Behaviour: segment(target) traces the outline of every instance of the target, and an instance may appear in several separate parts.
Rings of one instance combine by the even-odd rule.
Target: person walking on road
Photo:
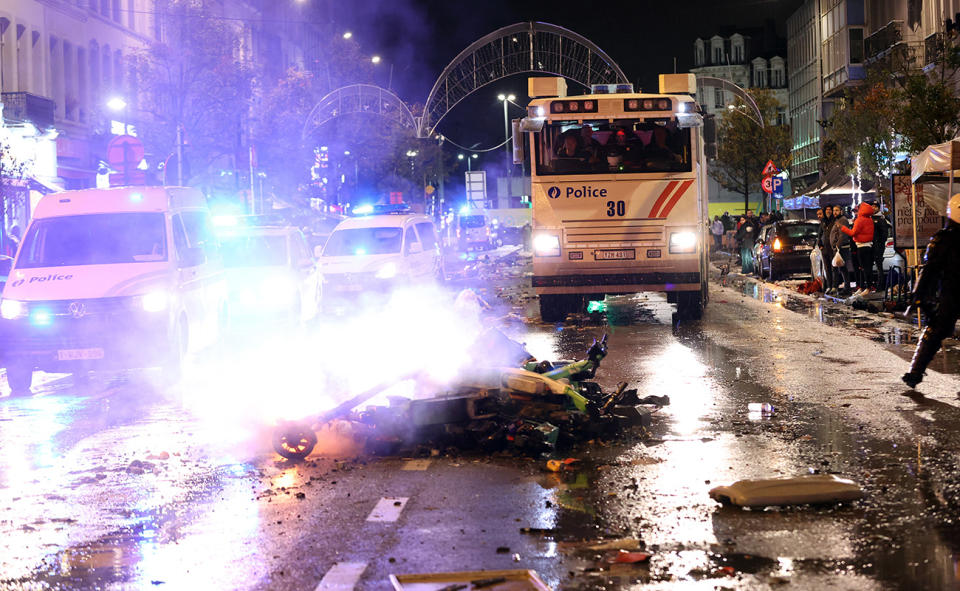
[[[908,314],[913,310],[920,309],[928,316],[928,322],[921,334],[908,372],[901,378],[911,389],[922,381],[925,370],[941,346],[943,339],[953,335],[960,312],[960,192],[951,197],[948,204],[946,225],[931,238],[926,250],[920,274],[912,295]]]
[[[857,290],[853,295],[860,296],[876,290],[872,278],[873,256],[874,224],[872,216],[875,212],[874,207],[863,201],[860,205],[852,228],[841,227],[841,231],[851,237],[856,247],[857,274],[856,278]]]
[[[833,210],[834,220],[830,234],[830,242],[834,255],[831,261],[831,268],[840,276],[834,275],[833,282],[837,295],[848,295],[851,289],[847,267],[850,257],[851,244],[850,237],[840,230],[848,226],[849,222],[843,214],[842,208],[834,205]],[[839,286],[841,279],[844,285],[842,291]],[[839,261],[837,257],[839,253]]]

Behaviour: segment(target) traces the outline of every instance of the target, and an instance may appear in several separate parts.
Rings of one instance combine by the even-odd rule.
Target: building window
[[[722,48],[718,47],[713,47],[713,64],[722,64]]]
[[[110,4],[111,0],[100,0],[100,14],[104,17],[109,18],[110,14]]]
[[[849,46],[850,64],[858,64],[863,63],[864,58],[863,29],[859,28],[849,28]]]
[[[120,23],[122,22],[121,13],[121,9],[120,0],[112,0],[112,17],[115,22]]]
[[[714,88],[714,104],[715,108],[722,108],[725,102],[724,99],[724,95],[723,90],[719,88]]]

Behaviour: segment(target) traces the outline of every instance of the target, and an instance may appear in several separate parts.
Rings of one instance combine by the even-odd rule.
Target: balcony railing
[[[40,96],[24,92],[5,92],[0,94],[0,100],[3,104],[3,118],[8,121],[15,122],[30,122],[40,129],[47,129],[54,125],[55,104],[53,100]]]
[[[924,39],[924,55],[923,64],[928,65],[933,64],[939,60],[942,55],[944,48],[944,38],[942,33],[938,32],[930,35]]]
[[[863,40],[867,61],[877,57],[885,51],[903,41],[903,21],[892,21]]]

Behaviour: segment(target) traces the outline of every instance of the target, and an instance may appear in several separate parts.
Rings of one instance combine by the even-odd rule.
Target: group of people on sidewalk
[[[715,216],[713,221],[710,225],[710,231],[714,239],[714,250],[718,250],[724,247],[733,248],[740,254],[741,270],[744,274],[754,273],[754,248],[761,228],[768,224],[783,220],[782,214],[778,212],[764,213],[757,217],[752,210],[747,210],[745,215],[738,218],[730,216],[729,212],[724,212],[723,216]]]
[[[885,216],[873,205],[863,201],[858,207],[852,224],[840,206],[829,206],[816,210],[820,226],[817,242],[822,254],[824,263],[824,291],[830,295],[864,295],[885,287],[882,262],[891,226]],[[852,292],[851,275],[857,289]]]

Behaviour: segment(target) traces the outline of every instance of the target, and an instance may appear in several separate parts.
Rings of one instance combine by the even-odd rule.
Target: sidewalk
[[[908,332],[910,339],[915,339],[919,330],[916,315],[908,318],[899,312],[887,312],[875,308],[871,304],[878,308],[883,296],[883,292],[877,292],[868,299],[861,299],[864,305],[853,305],[848,298],[824,295],[823,293],[805,294],[798,291],[797,287],[810,279],[784,280],[769,282],[754,275],[745,275],[740,273],[739,256],[721,250],[711,255],[711,277],[716,280],[721,280],[721,265],[729,265],[729,271],[724,278],[725,285],[735,287],[747,285],[763,286],[773,290],[781,290],[792,298],[827,307],[845,314],[856,322],[856,319],[872,319],[884,323],[895,323],[900,330]]]

